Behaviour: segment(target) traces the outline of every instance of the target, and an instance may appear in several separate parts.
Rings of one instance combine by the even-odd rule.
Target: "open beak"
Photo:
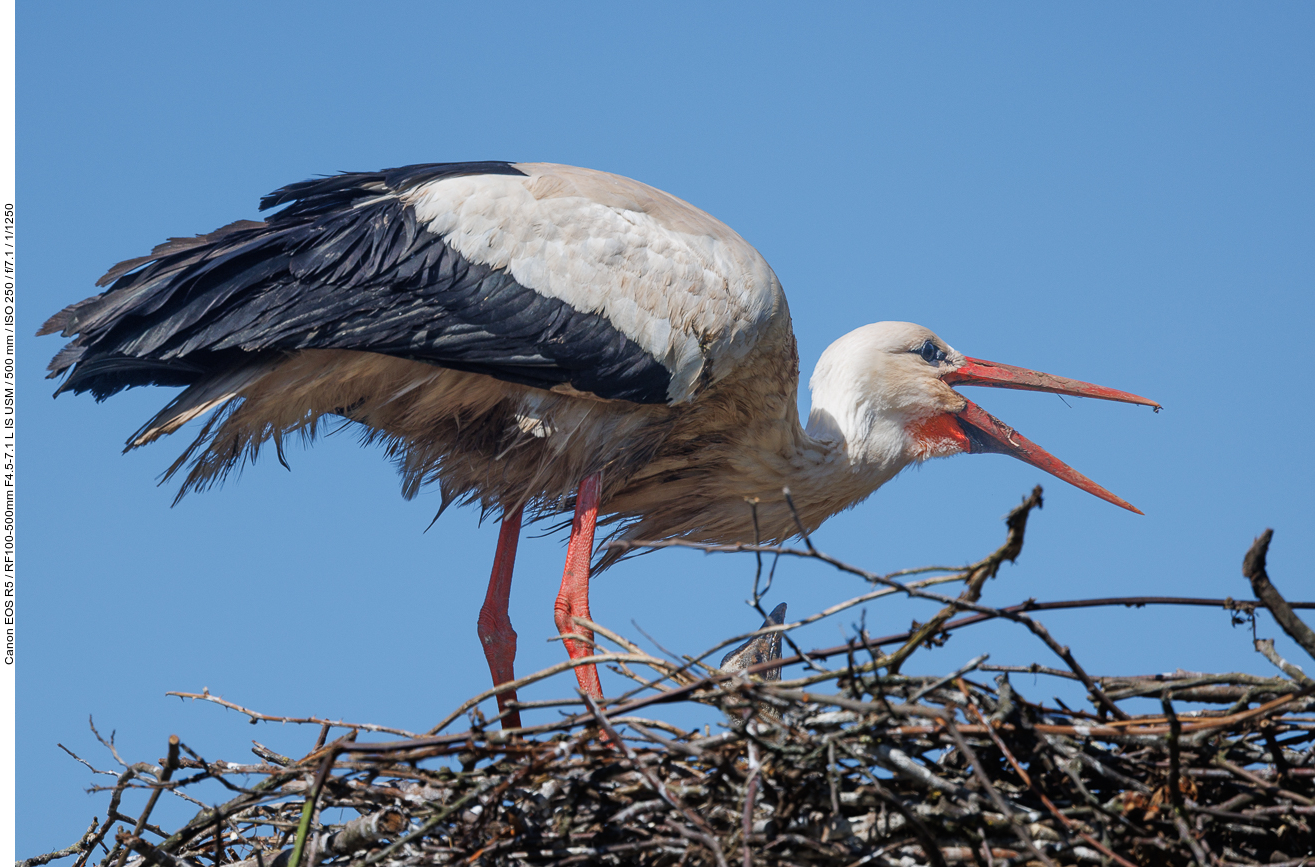
[[[969,453],[1003,453],[1026,462],[1106,501],[1142,515],[1140,510],[1067,465],[996,418],[971,401],[966,401],[965,408],[954,417],[970,443]],[[1012,366],[967,357],[963,365],[943,376],[941,380],[950,385],[972,385],[1037,391],[1139,404],[1153,407],[1157,411],[1161,408],[1158,403],[1134,394]]]

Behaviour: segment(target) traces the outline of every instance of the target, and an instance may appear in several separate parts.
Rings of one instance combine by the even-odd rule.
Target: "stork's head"
[[[840,338],[823,353],[810,383],[814,396],[808,431],[815,436],[842,441],[855,466],[880,468],[881,482],[910,463],[960,453],[999,453],[1011,455],[1112,503],[1140,514],[1138,509],[1082,475],[957,392],[952,386],[973,385],[1040,391],[1161,407],[1155,402],[1139,396],[1083,382],[964,356],[928,329],[911,323],[885,322],[864,326]]]

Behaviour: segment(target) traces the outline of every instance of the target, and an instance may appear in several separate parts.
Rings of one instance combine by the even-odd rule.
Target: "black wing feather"
[[[111,284],[106,292],[70,306],[50,319],[39,333],[78,335],[51,361],[51,376],[70,374],[58,391],[90,392],[99,400],[134,385],[185,385],[265,354],[315,348],[371,351],[479,373],[544,389],[563,383],[604,398],[656,403],[666,402],[670,372],[598,314],[582,312],[524,286],[503,271],[464,258],[423,227],[398,194],[414,186],[449,176],[476,174],[523,174],[510,164],[485,162],[417,165],[371,173],[347,173],[286,186],[263,198],[261,208],[287,206],[264,222],[240,221],[191,239],[170,239],[146,256],[115,265],[97,285]]]

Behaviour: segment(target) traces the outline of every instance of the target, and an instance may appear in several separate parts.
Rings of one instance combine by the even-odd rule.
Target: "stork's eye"
[[[930,340],[926,340],[919,349],[915,350],[927,363],[936,363],[946,359],[946,352],[938,347]]]

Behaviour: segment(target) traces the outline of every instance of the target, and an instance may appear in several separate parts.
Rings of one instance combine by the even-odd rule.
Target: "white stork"
[[[1121,507],[1136,510],[965,399],[950,386],[987,384],[1159,406],[1132,394],[966,357],[924,327],[898,322],[867,324],[827,348],[811,380],[813,404],[806,427],[796,413],[797,352],[784,292],[764,258],[728,226],[680,199],[622,176],[560,165],[484,162],[419,165],[368,173],[347,173],[286,186],[261,200],[262,209],[287,205],[264,222],[240,221],[195,238],[176,238],[111,269],[97,284],[109,288],[54,315],[39,332],[75,336],[51,362],[51,377],[68,374],[58,391],[91,392],[97,400],[138,384],[187,387],[127,441],[137,448],[208,412],[199,434],[165,476],[189,466],[179,494],[209,487],[271,442],[279,453],[289,434],[312,438],[332,416],[358,424],[366,442],[381,442],[400,470],[406,498],[436,482],[443,504],[476,502],[503,515],[498,547],[478,629],[495,684],[512,680],[516,638],[506,611],[522,512],[537,517],[575,511],[555,618],[560,634],[584,634],[570,618],[589,615],[587,590],[599,514],[625,539],[685,538],[707,542],[782,541],[800,530],[781,493],[788,486],[805,529],[861,501],[912,462],[964,452],[1009,453]],[[584,690],[602,695],[593,665],[575,669]],[[567,640],[572,659],[590,654],[587,643]]]

